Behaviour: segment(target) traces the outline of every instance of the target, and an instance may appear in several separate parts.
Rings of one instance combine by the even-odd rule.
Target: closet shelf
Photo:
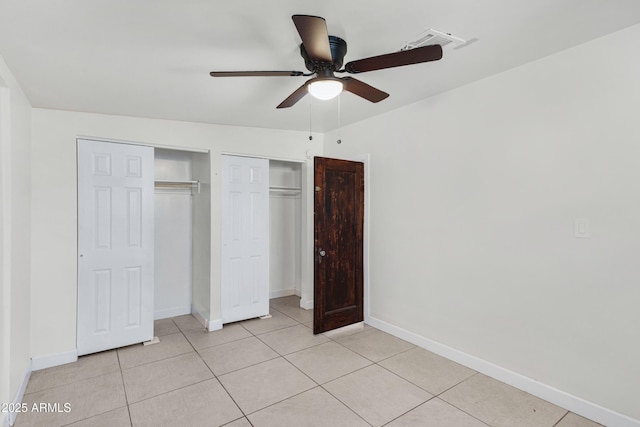
[[[158,189],[196,189],[197,193],[200,193],[200,181],[194,181],[188,180],[184,181],[172,180],[155,180],[155,188]]]

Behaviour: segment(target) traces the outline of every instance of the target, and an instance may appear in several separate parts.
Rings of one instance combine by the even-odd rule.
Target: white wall
[[[211,252],[210,321],[220,320],[220,278],[219,274],[220,256],[220,208],[217,197],[220,193],[219,162],[221,152],[299,160],[306,160],[305,152],[322,153],[322,136],[317,134],[310,143],[308,133],[180,122],[39,109],[33,109],[32,197],[32,331],[31,336],[32,354],[40,358],[75,350],[76,346],[77,235],[76,160],[76,136],[81,135],[162,145],[210,149],[211,175]],[[305,287],[313,286],[308,283],[312,278],[306,278]]]
[[[11,402],[18,395],[25,376],[29,370],[30,344],[29,340],[30,326],[30,254],[31,242],[30,229],[31,217],[30,150],[31,106],[2,58],[0,56],[0,402]]]
[[[325,157],[344,157],[360,153],[371,153],[371,268],[370,317],[438,342],[596,404],[639,420],[640,348],[640,220],[640,57],[636,41],[640,40],[640,25],[340,130],[343,144],[336,145],[337,133],[325,134]],[[574,219],[588,218],[592,238],[574,238]]]

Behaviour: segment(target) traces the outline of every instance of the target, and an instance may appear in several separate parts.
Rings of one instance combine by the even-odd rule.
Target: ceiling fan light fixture
[[[334,98],[340,94],[343,90],[343,84],[340,80],[334,79],[318,79],[318,80],[311,81],[307,87],[309,93],[314,97],[321,100],[329,100]]]

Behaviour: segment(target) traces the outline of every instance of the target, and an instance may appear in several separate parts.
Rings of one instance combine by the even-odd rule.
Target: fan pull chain
[[[342,95],[339,95],[338,98],[338,110],[337,108],[338,114],[338,135],[337,144],[341,144],[342,143],[341,136],[341,99]]]
[[[313,139],[312,134],[312,110],[311,105],[312,107],[312,101],[311,97],[307,97],[309,98],[309,139],[310,141]]]

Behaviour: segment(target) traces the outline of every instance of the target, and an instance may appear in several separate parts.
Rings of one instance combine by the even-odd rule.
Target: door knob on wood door
[[[318,264],[321,264],[322,260],[322,258],[326,256],[326,251],[322,250],[324,249],[319,248],[318,251]]]

